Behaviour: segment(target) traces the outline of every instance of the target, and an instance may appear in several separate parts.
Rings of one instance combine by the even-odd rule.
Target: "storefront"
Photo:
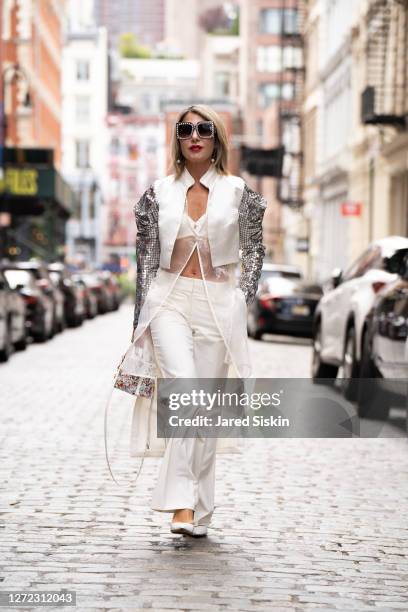
[[[78,205],[75,194],[53,165],[53,151],[49,149],[5,149],[5,160],[0,186],[1,257],[18,260],[24,260],[34,256],[50,261],[63,259],[65,251],[65,223],[75,213]]]

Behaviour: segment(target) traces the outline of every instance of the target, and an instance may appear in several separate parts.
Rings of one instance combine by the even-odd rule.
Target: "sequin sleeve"
[[[136,263],[137,267],[136,284],[136,291],[133,326],[133,330],[137,326],[140,311],[152,280],[155,276],[159,267],[160,251],[158,220],[158,203],[155,194],[154,189],[152,184],[144,193],[140,199],[133,208],[137,227],[136,248]]]
[[[265,247],[263,244],[262,222],[267,204],[266,200],[258,193],[252,190],[245,184],[239,208],[239,238],[241,253],[241,275],[239,279],[239,286],[244,293],[247,304],[251,303],[255,296],[265,254]]]

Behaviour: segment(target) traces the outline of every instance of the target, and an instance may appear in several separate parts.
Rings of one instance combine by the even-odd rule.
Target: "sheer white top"
[[[207,211],[195,222],[188,214],[185,207],[182,219],[177,238],[183,238],[187,236],[196,236],[206,237],[208,236],[207,215]]]

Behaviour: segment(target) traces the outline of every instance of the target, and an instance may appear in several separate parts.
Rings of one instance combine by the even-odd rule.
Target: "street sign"
[[[17,196],[34,196],[38,194],[38,170],[25,168],[7,168],[5,173],[0,183],[0,192],[7,191],[9,194]]]
[[[251,174],[258,176],[269,176],[278,178],[282,178],[282,169],[284,153],[284,147],[280,147],[272,149],[265,149],[253,148],[242,145],[241,148],[241,164],[242,168]]]
[[[342,216],[361,216],[361,203],[359,202],[347,201],[341,203],[341,212]]]

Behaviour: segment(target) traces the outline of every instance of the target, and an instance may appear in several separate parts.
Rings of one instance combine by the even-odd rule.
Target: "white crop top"
[[[197,221],[193,221],[185,209],[182,218],[177,238],[182,238],[188,236],[198,236],[205,237],[208,235],[207,220],[207,210]]]
[[[171,259],[170,266],[166,271],[174,273],[183,269],[194,249],[198,247],[200,256],[199,259],[201,271],[205,279],[214,282],[227,282],[230,278],[228,266],[220,266],[216,268],[212,267],[211,255],[209,247],[208,237],[207,210],[197,221],[193,221],[187,213],[187,207],[185,203],[185,207],[177,238],[175,241]]]

